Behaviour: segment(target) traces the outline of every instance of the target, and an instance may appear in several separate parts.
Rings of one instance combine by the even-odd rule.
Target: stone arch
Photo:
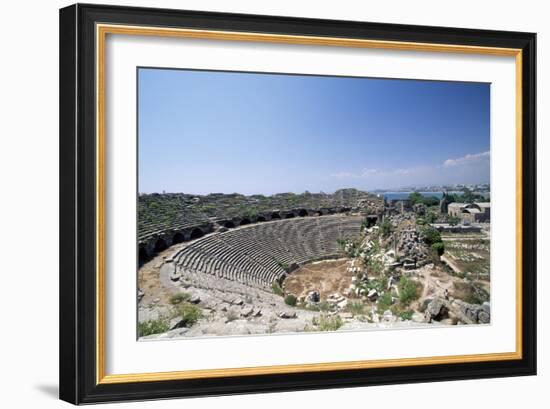
[[[183,242],[185,239],[184,235],[180,232],[177,232],[173,235],[172,240],[172,244],[177,244]]]
[[[154,247],[154,251],[156,252],[160,252],[168,248],[168,246],[165,240],[164,239],[159,237],[155,242]]]
[[[322,211],[317,211],[313,214],[316,216],[321,216],[323,215]]]
[[[378,220],[378,216],[374,215],[369,215],[367,216],[366,217],[366,227],[369,228],[370,228],[377,224]]]
[[[239,225],[242,226],[247,225],[251,223],[250,219],[246,218],[244,218],[240,221]]]
[[[271,218],[272,220],[277,219],[281,219],[281,217],[279,213],[278,212],[274,212],[271,214]]]
[[[146,248],[143,246],[139,246],[138,255],[138,262],[139,266],[143,265],[148,259],[149,257],[149,255]]]
[[[303,209],[300,209],[298,212],[298,216],[303,217],[308,216],[308,214],[307,210]]]
[[[287,219],[294,218],[295,216],[295,214],[291,212],[290,212],[286,214],[285,215],[285,219]]]
[[[199,228],[194,228],[196,229],[193,229],[190,236],[190,240],[197,239],[203,236],[204,236],[204,234],[203,230]]]
[[[257,221],[258,222],[265,222],[266,220],[267,219],[263,216],[258,216]]]
[[[233,228],[235,227],[235,223],[232,221],[227,221],[223,223],[223,226],[227,228]]]

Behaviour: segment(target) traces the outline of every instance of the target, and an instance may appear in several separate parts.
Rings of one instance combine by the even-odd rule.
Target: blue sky
[[[332,192],[340,188],[353,187],[364,190],[419,185],[489,182],[490,117],[490,84],[473,83],[267,74],[153,69],[140,68],[139,73],[139,105],[138,109],[139,147],[139,192],[146,193],[166,191],[205,194],[213,192],[252,194],[270,194],[282,192]]]

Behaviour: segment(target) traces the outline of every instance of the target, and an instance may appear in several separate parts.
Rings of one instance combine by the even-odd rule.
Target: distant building
[[[459,203],[456,202],[448,204],[448,215],[452,217],[456,217],[460,219],[463,223],[482,223],[490,221],[490,202],[484,202],[469,204],[471,203]]]

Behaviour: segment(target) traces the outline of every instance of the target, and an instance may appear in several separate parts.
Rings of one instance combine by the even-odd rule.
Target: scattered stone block
[[[193,304],[199,304],[201,302],[201,298],[197,295],[194,295],[189,298],[189,302]]]
[[[252,307],[248,306],[246,306],[242,308],[241,312],[241,316],[245,317],[249,317],[253,312],[254,311]]]
[[[375,289],[371,289],[367,294],[367,298],[371,301],[373,302],[377,300],[379,296],[378,291]]]

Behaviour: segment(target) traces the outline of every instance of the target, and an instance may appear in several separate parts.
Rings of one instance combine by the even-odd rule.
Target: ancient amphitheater
[[[138,284],[138,335],[140,339],[278,333],[291,332],[362,329],[389,325],[393,327],[427,325],[488,323],[488,304],[471,304],[461,301],[483,295],[482,289],[473,288],[471,280],[449,273],[430,249],[425,234],[416,222],[417,215],[412,211],[392,212],[381,197],[353,189],[344,189],[331,194],[281,194],[270,196],[165,194],[139,195],[138,245],[139,261]],[[383,235],[381,227],[384,223],[388,230]]]

